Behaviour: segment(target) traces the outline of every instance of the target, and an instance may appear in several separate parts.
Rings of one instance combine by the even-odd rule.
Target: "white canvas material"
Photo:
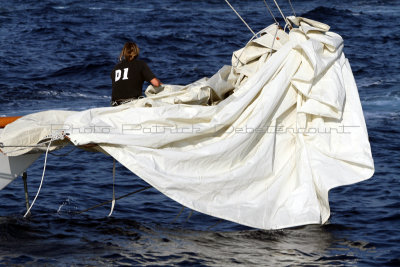
[[[261,36],[233,54],[231,66],[225,66],[211,78],[204,78],[186,86],[168,85],[159,88],[149,87],[146,91],[146,97],[115,107],[96,108],[80,112],[49,111],[28,115],[7,126],[0,137],[2,144],[35,144],[54,132],[55,128],[48,125],[58,125],[74,145],[98,144],[101,151],[110,155],[162,193],[185,206],[203,213],[253,227],[264,229],[276,229],[308,224],[324,224],[330,216],[328,193],[331,188],[354,183],[370,178],[375,171],[368,136],[358,92],[350,66],[342,51],[344,42],[338,34],[328,31],[330,26],[304,18],[291,18],[299,27],[291,30],[289,34],[273,25],[260,32]],[[31,148],[16,152],[4,147],[3,152],[13,155],[27,153]],[[58,145],[66,144],[65,140]]]

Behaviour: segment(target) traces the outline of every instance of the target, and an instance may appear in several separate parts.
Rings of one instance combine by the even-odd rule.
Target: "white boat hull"
[[[33,162],[37,160],[42,153],[36,153],[34,154],[27,154],[19,156],[14,157],[10,157],[0,154],[0,191],[5,187],[24,172]]]

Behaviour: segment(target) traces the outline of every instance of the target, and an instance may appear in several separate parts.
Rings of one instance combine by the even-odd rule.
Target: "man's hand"
[[[158,87],[162,84],[159,79],[155,78],[153,78],[150,82],[154,87]]]

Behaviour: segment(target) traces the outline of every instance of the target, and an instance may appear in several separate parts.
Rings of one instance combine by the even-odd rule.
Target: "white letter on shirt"
[[[127,80],[128,78],[128,72],[129,68],[124,68],[124,71],[123,80]]]
[[[121,77],[121,69],[120,71],[119,69],[115,71],[115,82],[119,80]]]

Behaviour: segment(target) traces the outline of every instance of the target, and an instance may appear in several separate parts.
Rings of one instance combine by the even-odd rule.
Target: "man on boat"
[[[139,48],[137,44],[133,42],[126,42],[119,57],[120,62],[115,66],[111,73],[112,85],[112,95],[111,106],[117,106],[138,98],[142,95],[142,87],[145,80],[157,88],[162,83],[156,77],[145,62],[136,58],[139,56]]]

